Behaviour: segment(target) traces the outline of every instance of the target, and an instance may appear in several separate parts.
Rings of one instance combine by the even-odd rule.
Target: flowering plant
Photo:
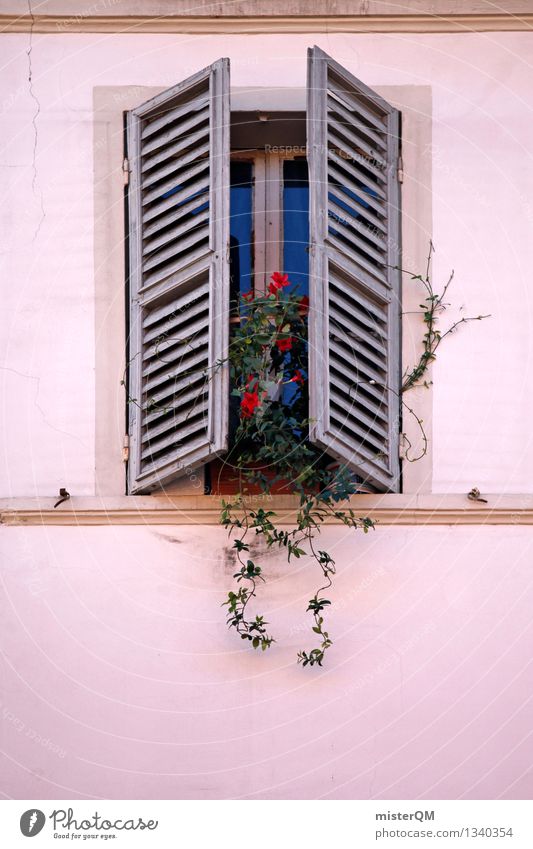
[[[262,537],[268,548],[275,547],[285,551],[288,559],[309,556],[317,563],[325,582],[307,605],[314,622],[312,630],[321,641],[317,647],[299,652],[298,661],[305,665],[321,665],[332,642],[324,627],[323,610],[332,603],[320,594],[332,585],[335,563],[329,553],[315,546],[323,522],[331,517],[354,529],[359,528],[366,532],[375,525],[369,517],[357,517],[351,508],[343,509],[338,504],[358,491],[358,484],[350,470],[335,463],[309,441],[307,374],[307,317],[310,307],[308,296],[300,296],[291,288],[288,275],[276,272],[272,275],[266,294],[256,295],[252,290],[240,296],[234,311],[229,363],[232,384],[234,429],[231,448],[224,462],[238,469],[242,492],[231,502],[222,501],[221,522],[235,538],[233,545],[239,570],[233,575],[239,586],[227,594],[228,624],[255,648],[267,649],[274,641],[262,616],[248,617],[248,605],[256,597],[258,584],[264,580],[261,567],[249,558],[249,534]],[[433,286],[431,271],[433,246],[430,242],[425,274],[415,274],[404,269],[399,270],[421,285],[425,295],[420,314],[425,327],[419,359],[414,368],[405,370],[401,392],[403,412],[411,414],[420,429],[422,448],[417,456],[411,456],[412,444],[404,432],[405,460],[413,463],[427,454],[428,442],[422,420],[402,397],[411,388],[430,385],[428,372],[442,341],[464,323],[484,319],[485,315],[463,316],[441,332],[438,327],[438,318],[448,307],[445,297],[453,278],[453,271],[440,294]],[[248,498],[252,485],[267,493],[274,484],[300,498],[294,527],[289,530],[276,525],[276,513],[261,508],[252,510]],[[142,411],[167,410],[150,399],[142,402],[128,395],[127,400]],[[158,345],[169,338],[169,330],[157,338]],[[227,361],[219,361],[214,368],[225,365]]]
[[[307,375],[307,322],[309,299],[292,290],[287,274],[273,273],[266,294],[247,292],[240,296],[235,311],[229,359],[233,403],[234,438],[226,461],[237,470],[241,481],[241,494],[232,502],[222,501],[221,523],[235,536],[233,546],[239,570],[234,574],[238,588],[229,592],[225,605],[228,609],[228,625],[255,648],[267,649],[274,642],[263,616],[248,617],[248,604],[256,597],[258,584],[264,580],[262,568],[249,558],[249,535],[261,536],[267,547],[284,550],[289,561],[309,555],[319,566],[324,582],[307,605],[313,619],[312,629],[319,639],[318,647],[298,652],[298,663],[321,666],[332,641],[324,627],[323,611],[332,602],[321,594],[331,586],[336,563],[328,552],[316,549],[315,542],[323,522],[331,516],[351,527],[367,531],[375,524],[368,517],[357,518],[352,509],[340,510],[339,503],[357,491],[357,482],[353,475],[309,442]],[[266,494],[276,481],[284,491],[300,496],[294,528],[277,527],[275,512],[249,506],[250,486],[258,486]]]

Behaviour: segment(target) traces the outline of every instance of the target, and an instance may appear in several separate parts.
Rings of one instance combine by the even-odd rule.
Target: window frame
[[[94,87],[92,111],[94,131],[93,148],[95,315],[95,491],[99,497],[125,497],[125,457],[128,451],[125,418],[127,402],[122,382],[126,365],[123,341],[126,335],[126,301],[116,293],[123,290],[126,275],[124,197],[128,173],[124,144],[125,113],[163,91],[167,86],[134,83]],[[402,222],[403,261],[405,266],[414,270],[425,267],[428,243],[432,233],[432,141],[433,119],[432,91],[429,85],[390,83],[375,86],[376,92],[401,108],[403,149]],[[275,110],[281,107],[299,112],[304,110],[305,87],[280,89],[232,86],[232,105],[242,111]],[[415,362],[420,350],[419,302],[420,293],[415,284],[404,287],[402,299],[402,362],[407,365]],[[426,495],[431,492],[434,446],[431,438],[424,456],[415,463],[404,463],[402,493]],[[428,387],[409,393],[409,404],[423,421],[427,434],[431,435],[434,391],[430,373]],[[197,482],[184,477],[165,485],[165,496],[196,496],[202,491]],[[410,455],[417,456],[423,448],[418,426],[413,416],[406,416],[402,428],[411,444]],[[399,496],[379,495],[385,504]]]

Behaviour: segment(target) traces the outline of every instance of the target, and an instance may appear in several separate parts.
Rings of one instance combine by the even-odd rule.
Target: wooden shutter
[[[400,236],[398,167],[399,149],[399,112],[315,46],[309,52],[308,75],[308,140],[311,250],[310,261],[309,372],[311,441],[342,461],[380,490],[399,491],[400,295],[400,274],[392,266],[399,264]]]
[[[228,368],[216,368],[216,363],[227,356],[229,292],[229,60],[223,59],[128,113],[127,144],[130,173],[128,196],[129,224],[129,288],[130,310],[129,345],[129,492],[150,491],[186,472],[189,467],[205,462],[227,447],[228,413]]]

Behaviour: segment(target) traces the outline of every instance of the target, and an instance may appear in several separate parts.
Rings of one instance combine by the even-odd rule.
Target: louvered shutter
[[[311,440],[349,466],[379,490],[399,490],[400,273],[392,267],[399,264],[400,238],[398,169],[399,144],[399,112],[315,46],[309,52],[308,75],[308,149],[310,192],[310,266],[309,375]]]
[[[229,296],[229,60],[223,59],[127,114],[127,142],[130,172],[128,195],[129,227],[129,282],[130,316],[128,365],[130,455],[128,472],[129,492],[152,491],[195,465],[205,462],[227,447],[228,413],[228,368],[215,366],[227,356]]]

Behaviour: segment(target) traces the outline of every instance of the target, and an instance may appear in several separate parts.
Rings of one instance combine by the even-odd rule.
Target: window
[[[129,492],[147,492],[158,488],[193,466],[205,463],[227,450],[229,411],[227,370],[216,365],[225,358],[228,342],[230,300],[236,292],[264,286],[271,270],[285,270],[304,293],[309,286],[309,386],[312,441],[350,466],[377,489],[396,492],[399,487],[398,447],[400,366],[399,343],[399,189],[397,174],[399,151],[399,113],[320,50],[309,50],[307,125],[307,156],[270,146],[261,153],[246,139],[231,155],[229,63],[225,58],[128,114],[127,141],[131,175],[128,192],[129,228],[129,355],[130,439]]]
[[[230,164],[230,277],[233,296],[250,290],[265,291],[272,272],[282,269],[289,274],[292,283],[302,295],[308,294],[309,258],[309,191],[307,162],[305,155],[274,150],[249,150],[232,152]]]

